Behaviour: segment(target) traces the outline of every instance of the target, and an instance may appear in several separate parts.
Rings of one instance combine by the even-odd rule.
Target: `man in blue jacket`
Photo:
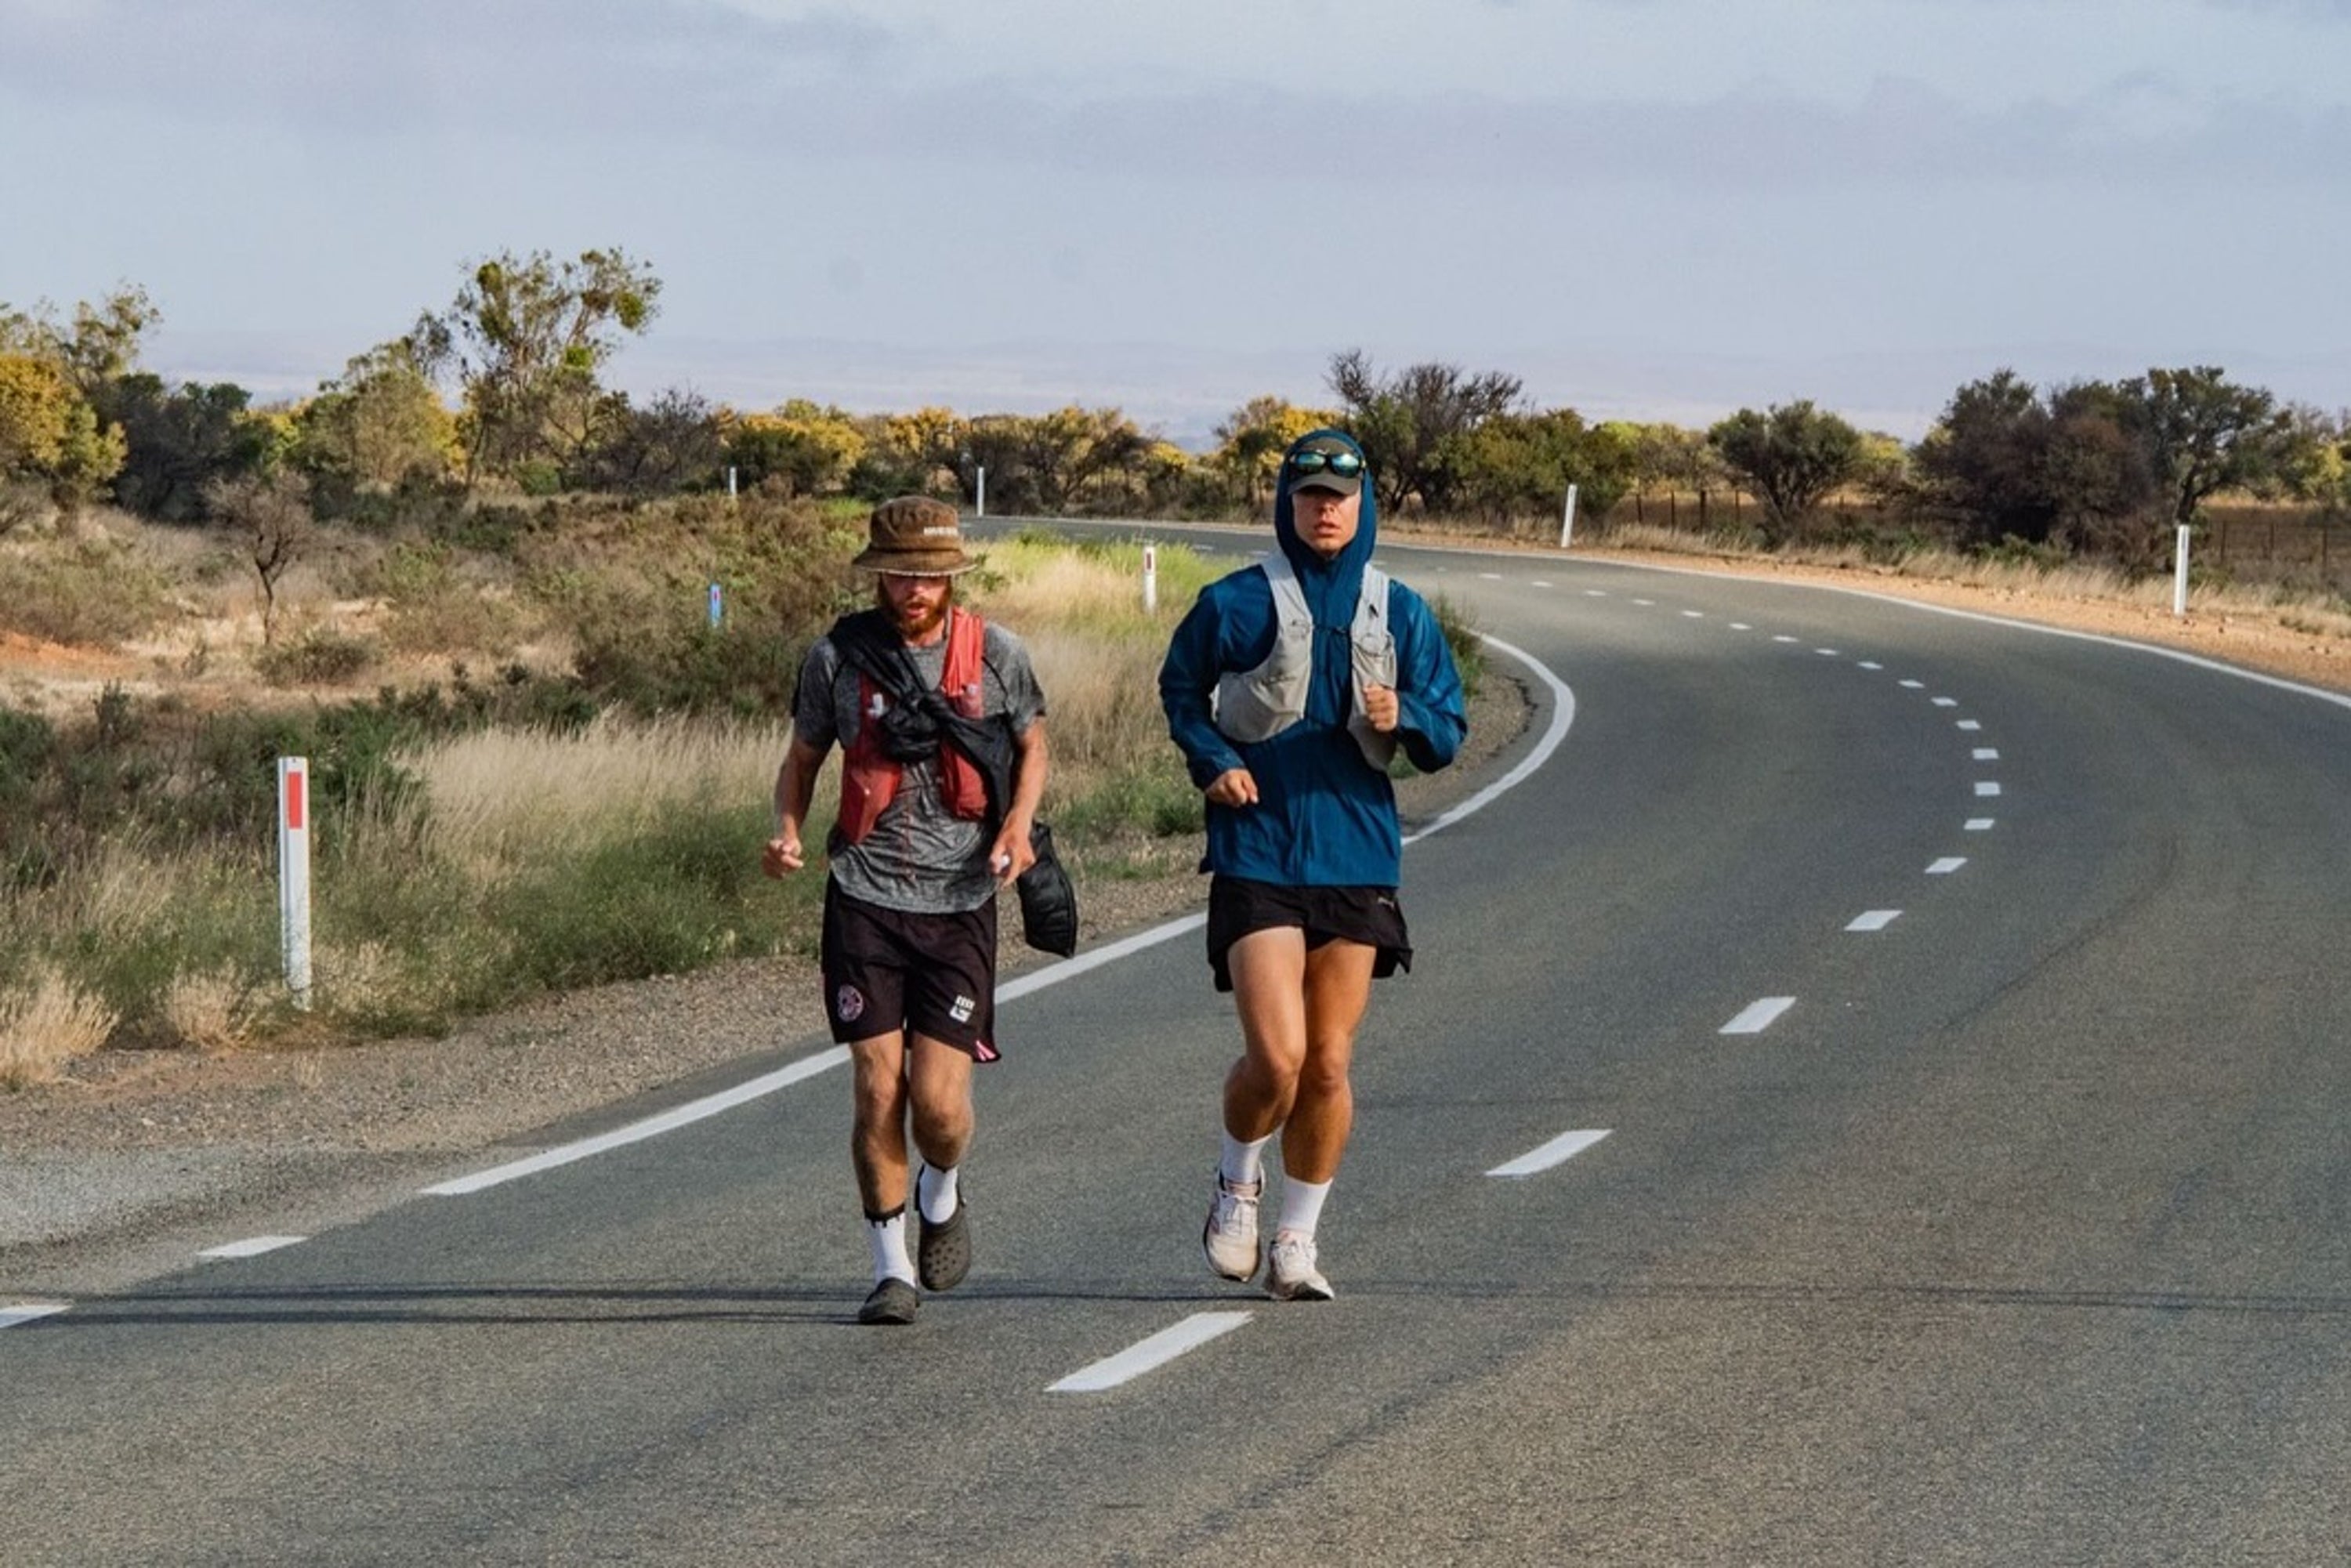
[[[1285,453],[1273,515],[1279,551],[1207,587],[1176,632],[1158,679],[1171,733],[1207,802],[1207,950],[1217,989],[1234,993],[1244,1048],[1223,1084],[1223,1153],[1202,1242],[1213,1271],[1239,1282],[1257,1276],[1265,1149],[1280,1134],[1284,1182],[1279,1223],[1265,1260],[1267,1292],[1280,1300],[1330,1300],[1333,1291],[1317,1266],[1316,1228],[1352,1128],[1351,1054],[1373,980],[1410,967],[1411,949],[1399,902],[1401,831],[1386,765],[1398,748],[1422,772],[1447,766],[1466,735],[1465,695],[1444,634],[1425,600],[1373,565],[1376,509],[1361,448],[1345,434],[1326,428],[1303,436]]]

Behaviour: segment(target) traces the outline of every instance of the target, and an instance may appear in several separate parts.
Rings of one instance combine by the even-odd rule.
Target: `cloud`
[[[170,116],[305,139],[494,135],[554,145],[635,145],[775,162],[889,159],[961,168],[1049,169],[1113,179],[1270,180],[1304,150],[1379,190],[1435,183],[1559,192],[1631,183],[1692,192],[1974,181],[2224,180],[2238,183],[2335,183],[2351,162],[2351,107],[2188,87],[2142,68],[2110,82],[1985,104],[1898,74],[1837,96],[1752,86],[1685,102],[1584,92],[1531,99],[1466,90],[1376,94],[1306,81],[1253,84],[1170,74],[1150,83],[1061,76],[939,78],[933,42],[832,9],[763,17],[710,0],[418,0],[389,6],[355,0],[193,0],[165,7],[117,0],[50,0],[0,18],[0,86],[75,106],[109,99],[127,114]],[[2204,0],[2206,4],[2351,15],[2351,0]]]
[[[120,0],[51,4],[0,16],[0,82],[24,95],[71,101],[110,100],[195,119],[304,131],[383,131],[425,127],[570,131],[603,125],[709,121],[713,105],[733,110],[797,80],[853,77],[872,68],[894,45],[891,31],[838,12],[819,10],[789,20],[763,20],[707,0],[412,0],[396,5],[321,0],[293,7],[263,0],[188,0],[164,7]]]

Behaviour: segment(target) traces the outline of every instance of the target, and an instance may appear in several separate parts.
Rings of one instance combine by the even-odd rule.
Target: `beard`
[[[953,601],[951,593],[942,596],[935,603],[926,606],[911,603],[902,609],[891,601],[885,594],[878,594],[881,608],[904,640],[911,643],[921,642],[935,632],[944,622]]]

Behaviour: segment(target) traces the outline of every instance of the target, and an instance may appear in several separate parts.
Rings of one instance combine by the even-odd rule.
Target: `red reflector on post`
[[[286,797],[287,827],[290,830],[301,831],[305,828],[307,773],[300,769],[291,769],[287,773]]]

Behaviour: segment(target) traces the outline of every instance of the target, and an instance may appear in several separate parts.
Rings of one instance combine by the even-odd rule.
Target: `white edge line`
[[[1118,1386],[1247,1323],[1253,1314],[1245,1311],[1196,1313],[1117,1354],[1099,1361],[1049,1385],[1047,1393],[1072,1393],[1098,1392]]]
[[[710,1117],[847,1062],[847,1048],[837,1046],[775,1071],[605,1134],[421,1189],[425,1196],[464,1196],[647,1139]],[[1555,695],[1552,722],[1537,747],[1505,776],[1402,841],[1409,845],[1480,810],[1532,774],[1554,752],[1573,722],[1573,692],[1531,654],[1483,633],[1481,640],[1531,669]],[[1008,1002],[1206,925],[1204,913],[1177,918],[1024,976],[998,988],[998,1003]]]
[[[1539,768],[1565,739],[1575,717],[1575,699],[1572,689],[1532,655],[1493,636],[1479,633],[1482,642],[1520,662],[1538,675],[1553,694],[1555,703],[1552,724],[1534,749],[1506,775],[1401,841],[1407,846],[1431,835],[1474,813],[1519,784]]]
[[[463,1196],[638,1142],[708,1117],[848,1062],[847,1047],[837,1046],[735,1087],[610,1132],[472,1175],[420,1189],[426,1196]]]
[[[0,1307],[0,1330],[69,1311],[69,1303],[20,1303]]]
[[[1770,997],[1758,999],[1743,1009],[1719,1031],[1722,1035],[1761,1033],[1791,1007],[1795,999],[1792,997]]]
[[[250,1238],[226,1243],[200,1250],[195,1256],[211,1259],[239,1259],[252,1257],[287,1247],[300,1244],[307,1240],[307,1237],[277,1235]]]
[[[1609,1129],[1585,1129],[1563,1134],[1518,1157],[1484,1173],[1490,1177],[1522,1177],[1535,1174],[1564,1162],[1609,1135]]]

